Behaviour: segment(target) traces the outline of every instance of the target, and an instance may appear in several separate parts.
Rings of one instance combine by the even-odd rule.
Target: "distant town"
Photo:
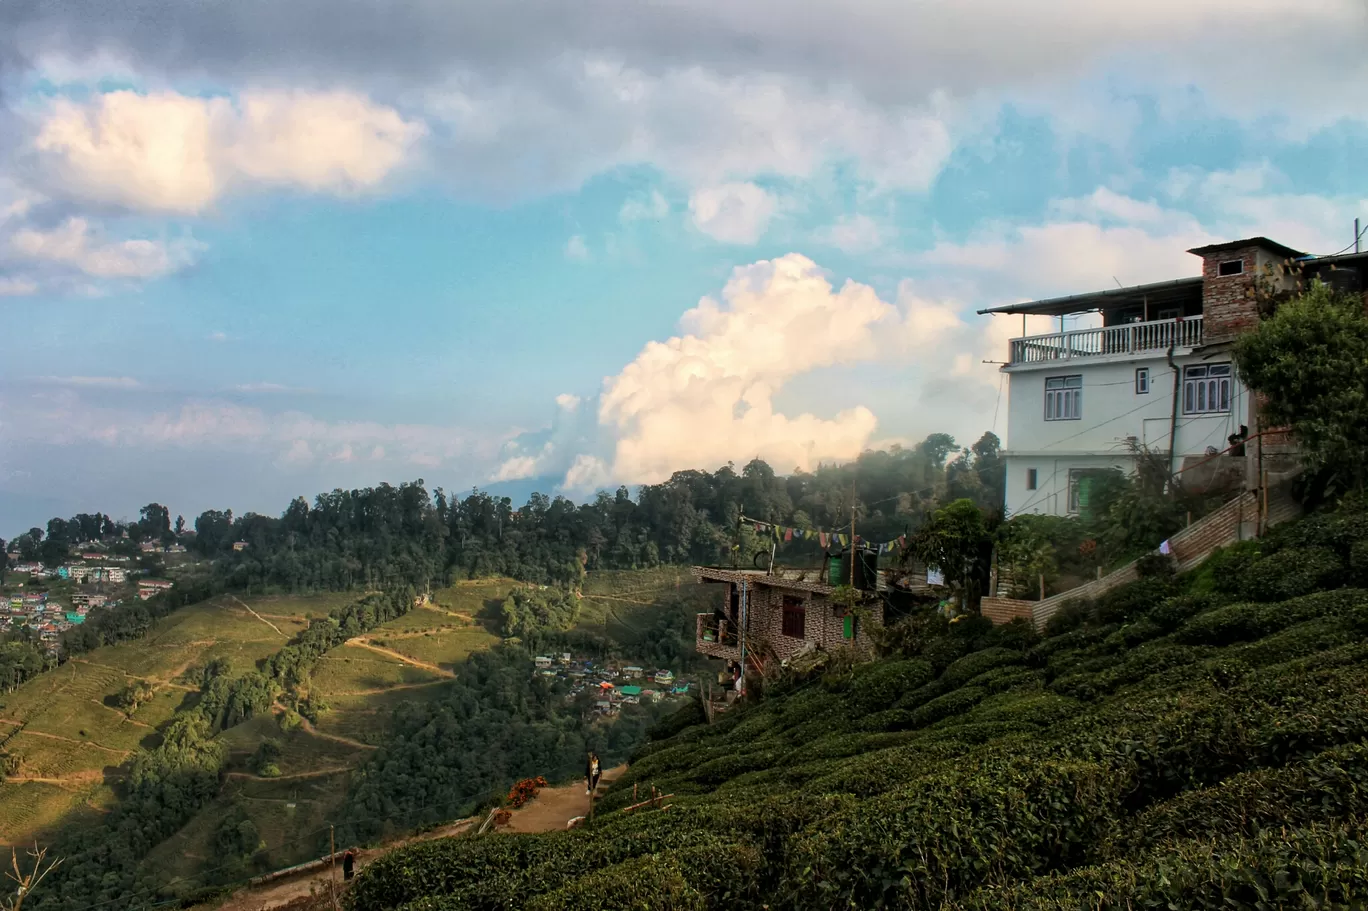
[[[49,653],[56,654],[62,633],[85,622],[90,610],[96,608],[115,608],[131,597],[144,601],[175,586],[172,580],[149,577],[147,571],[130,566],[131,557],[105,552],[101,543],[92,541],[78,544],[69,560],[55,567],[34,561],[16,562],[18,550],[12,543],[9,550],[10,562],[4,586],[0,593],[0,632],[26,627],[41,641]],[[186,554],[186,548],[179,543],[167,545],[144,541],[138,548],[143,554]]]
[[[566,700],[573,701],[588,691],[596,696],[594,712],[603,715],[616,715],[623,705],[636,705],[646,701],[654,703],[671,697],[687,695],[692,687],[690,682],[676,679],[675,673],[667,669],[649,671],[639,666],[620,666],[613,664],[601,664],[585,659],[575,659],[569,652],[556,656],[538,656],[534,658],[535,672],[538,676],[569,682],[571,688]]]

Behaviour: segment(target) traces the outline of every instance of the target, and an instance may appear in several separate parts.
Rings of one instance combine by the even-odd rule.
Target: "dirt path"
[[[421,661],[393,650],[375,645],[367,639],[359,637],[347,640],[346,644],[361,647],[416,667],[447,677],[454,678],[455,674],[451,671],[430,663]]]
[[[367,750],[377,750],[377,746],[365,743],[339,735],[327,733],[320,731],[306,718],[300,715],[300,726],[305,732],[317,737],[338,742],[356,748]]]
[[[225,777],[234,778],[240,778],[259,781],[279,781],[325,777],[351,771],[350,767],[338,767],[332,768],[267,777],[244,772],[229,772]]]
[[[399,691],[436,686],[446,684],[449,680],[443,679],[418,683],[402,684],[386,687],[356,691],[336,691],[327,693],[329,697],[349,697],[381,695]]]
[[[573,818],[588,815],[588,800],[582,780],[565,786],[543,789],[534,800],[512,814],[511,818],[506,825],[499,827],[499,831],[529,833],[564,830]],[[627,768],[623,765],[603,772],[600,782],[600,788],[618,778]]]
[[[288,637],[273,624],[259,614],[248,605],[236,597],[229,595],[230,598],[249,612],[253,616],[274,630],[279,635],[288,639]]]
[[[498,828],[499,832],[538,832],[563,830],[571,819],[586,814],[587,800],[582,781],[563,786],[544,789],[535,800],[513,812],[509,824]],[[319,870],[301,874],[237,893],[217,907],[217,911],[268,911],[314,893],[326,894],[329,887],[329,869],[324,867]],[[456,835],[483,821],[479,817],[458,821],[436,830],[373,849],[358,851],[356,863],[358,871],[385,853],[410,844]],[[600,786],[613,781],[625,771],[626,765],[604,771]],[[340,860],[337,872],[339,887],[341,883]],[[210,906],[202,906],[194,911],[206,911]]]

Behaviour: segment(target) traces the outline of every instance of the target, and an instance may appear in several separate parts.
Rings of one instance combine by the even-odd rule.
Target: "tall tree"
[[[1362,455],[1368,448],[1368,324],[1362,299],[1338,293],[1317,280],[1306,293],[1277,307],[1273,315],[1237,340],[1234,355],[1241,376],[1249,387],[1267,398],[1263,410],[1266,426],[1289,426],[1308,462],[1316,468],[1326,468],[1361,485],[1368,477],[1368,462]]]

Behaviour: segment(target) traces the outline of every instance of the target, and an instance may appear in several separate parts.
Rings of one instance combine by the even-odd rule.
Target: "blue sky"
[[[919,4],[707,1],[639,8],[477,0],[454,5],[299,2],[266,18],[254,3],[139,3],[140,19],[110,14],[122,1],[0,7],[0,536],[76,510],[131,515],[152,498],[189,517],[208,507],[279,512],[290,496],[418,477],[456,491],[476,485],[587,496],[599,487],[661,480],[674,470],[766,457],[782,472],[943,430],[966,443],[1006,420],[992,361],[1021,326],[972,315],[988,304],[1196,274],[1191,245],[1260,233],[1316,254],[1351,242],[1353,217],[1368,216],[1361,152],[1368,144],[1367,8],[1358,0],[1156,2],[1118,22],[1102,4],[1080,0],[925,0]]]

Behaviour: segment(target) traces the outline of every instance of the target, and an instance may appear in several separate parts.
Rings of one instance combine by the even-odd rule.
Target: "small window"
[[[1218,274],[1221,276],[1228,276],[1239,275],[1244,272],[1244,265],[1243,260],[1234,260],[1230,261],[1221,262],[1218,267]]]
[[[783,635],[794,638],[805,638],[805,605],[801,599],[791,596],[784,596],[782,604],[782,631]]]
[[[1038,485],[1038,469],[1034,468],[1028,468],[1026,478],[1026,490],[1036,490]]]
[[[1135,372],[1135,390],[1138,395],[1148,394],[1150,390],[1150,379],[1149,368],[1138,368]]]
[[[1045,379],[1045,421],[1065,420],[1081,420],[1081,405],[1082,375],[1051,377]]]
[[[1171,320],[1180,318],[1182,315],[1182,310],[1179,308],[1167,308],[1158,310],[1157,320]]]
[[[1231,406],[1232,384],[1231,364],[1225,363],[1185,367],[1183,373],[1183,410],[1185,414],[1208,414],[1229,413]]]

